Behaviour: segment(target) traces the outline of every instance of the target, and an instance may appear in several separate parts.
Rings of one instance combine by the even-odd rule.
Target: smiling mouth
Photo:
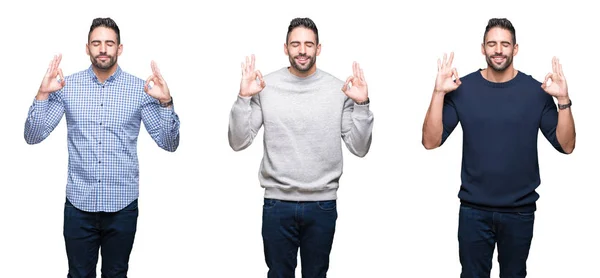
[[[297,61],[302,64],[304,64],[306,63],[310,60],[309,57],[303,56],[305,57],[296,57],[296,61]]]
[[[506,59],[506,57],[502,56],[496,56],[491,58],[493,59],[492,60],[497,63],[501,63],[505,61]]]

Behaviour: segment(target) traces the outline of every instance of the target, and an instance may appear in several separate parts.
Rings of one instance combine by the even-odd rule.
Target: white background
[[[455,64],[461,77],[486,65],[479,46],[489,17],[507,17],[515,25],[520,51],[513,61],[516,68],[541,80],[551,69],[552,55],[559,57],[568,81],[578,136],[575,152],[568,156],[556,152],[540,133],[539,154],[542,180],[534,237],[528,262],[528,277],[598,277],[599,243],[597,239],[598,147],[598,115],[597,58],[599,42],[597,14],[590,6],[572,1],[467,1],[412,1],[402,4],[379,1],[213,1],[203,4],[168,1],[85,1],[3,2],[0,10],[2,106],[0,213],[0,277],[65,277],[68,269],[62,232],[67,162],[66,124],[64,119],[42,144],[27,145],[22,137],[26,114],[53,54],[63,53],[62,70],[67,76],[90,66],[84,49],[90,24],[95,17],[112,17],[119,24],[124,50],[118,62],[124,70],[144,79],[150,74],[150,60],[155,59],[169,84],[181,122],[181,147],[173,154],[159,149],[143,128],[139,136],[140,182],[141,191],[138,230],[130,262],[129,277],[265,277],[267,269],[264,260],[261,234],[262,194],[257,175],[262,153],[262,131],[250,148],[236,153],[227,146],[228,115],[239,88],[240,63],[247,54],[257,54],[257,67],[265,74],[290,64],[282,51],[289,22],[294,17],[311,17],[319,27],[322,50],[316,65],[344,80],[350,74],[353,60],[360,62],[367,78],[375,121],[371,151],[365,158],[357,158],[344,149],[345,166],[339,191],[337,227],[328,277],[459,277],[457,234],[462,134],[458,127],[442,148],[427,152],[421,145],[421,127],[434,84],[437,59],[450,50],[455,52]],[[494,258],[493,277],[498,277],[498,265]]]

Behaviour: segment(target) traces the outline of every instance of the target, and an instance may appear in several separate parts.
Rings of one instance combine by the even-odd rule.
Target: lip
[[[505,61],[507,59],[504,57],[492,57],[492,60],[497,63],[501,63]]]
[[[302,64],[304,64],[308,62],[310,60],[309,57],[296,57],[296,61]]]

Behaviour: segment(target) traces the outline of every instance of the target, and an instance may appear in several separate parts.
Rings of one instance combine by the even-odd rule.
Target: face
[[[509,30],[497,27],[495,27],[489,30],[485,38],[485,41],[482,45],[482,54],[485,55],[488,66],[494,70],[500,72],[505,70],[512,65],[513,57],[518,53],[518,45],[513,43],[512,36]]]
[[[122,45],[117,44],[117,35],[115,31],[109,28],[103,27],[96,27],[90,35],[88,44],[86,44],[86,52],[90,57],[91,63],[96,69],[106,70],[112,69],[116,65],[118,58],[122,51]]]
[[[316,71],[316,58],[320,53],[321,45],[316,43],[316,35],[312,30],[302,27],[297,27],[290,32],[287,44],[284,45],[284,49],[285,53],[289,58],[290,63],[292,67],[292,73],[301,76],[308,76]]]

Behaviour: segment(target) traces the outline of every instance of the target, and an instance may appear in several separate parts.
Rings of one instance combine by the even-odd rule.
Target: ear
[[[320,56],[319,55],[321,51],[321,44],[318,44],[317,47],[316,56]]]
[[[86,53],[89,57],[90,55],[89,46],[87,43],[85,46]]]
[[[483,42],[481,45],[481,52],[485,57],[486,54],[485,49],[485,45]]]
[[[289,56],[289,53],[287,48],[287,44],[284,44],[284,52],[286,56]]]
[[[517,55],[519,47],[519,45],[517,44],[515,44],[513,53],[513,57]]]
[[[123,44],[119,44],[118,49],[117,56],[120,56],[123,50]]]

